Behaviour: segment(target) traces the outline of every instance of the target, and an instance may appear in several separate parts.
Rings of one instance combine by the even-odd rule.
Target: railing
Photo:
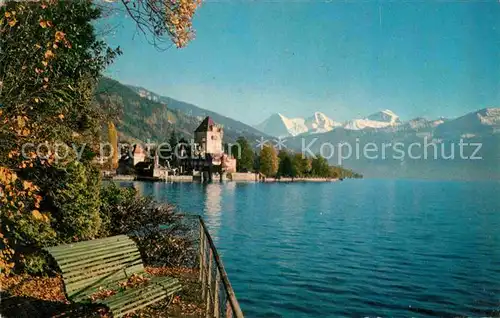
[[[199,267],[199,278],[202,288],[202,298],[205,303],[206,317],[213,317],[217,318],[222,317],[231,318],[229,317],[243,318],[244,316],[242,312],[221,260],[218,254],[212,239],[202,218],[199,216],[200,230]]]

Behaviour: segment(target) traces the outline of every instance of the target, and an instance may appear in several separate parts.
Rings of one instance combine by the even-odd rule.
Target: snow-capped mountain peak
[[[385,122],[393,124],[397,123],[399,120],[399,116],[390,110],[386,109],[373,114],[367,117],[366,118],[366,119],[375,121],[384,122]]]
[[[280,137],[295,136],[306,131],[307,131],[304,123],[304,119],[300,118],[289,118],[280,113],[275,113],[268,118],[260,124],[254,127],[265,133],[272,136]]]
[[[306,127],[308,128],[308,132],[313,133],[319,133],[326,132],[330,131],[336,127],[341,126],[341,123],[336,122],[331,119],[323,113],[319,112],[315,112],[313,115],[305,120]]]
[[[370,115],[365,118],[361,119],[355,119],[347,122],[344,126],[345,129],[352,130],[360,130],[368,128],[372,128],[376,129],[381,128],[385,128],[391,126],[396,126],[402,123],[399,118],[400,117],[390,110],[386,109],[375,113]]]
[[[341,125],[341,124],[334,121],[324,114],[320,112],[315,112],[313,115],[304,119],[299,117],[295,118],[290,118],[280,113],[273,114],[270,117],[260,124],[255,127],[269,135],[280,137],[295,136],[305,133],[320,133],[327,132]]]

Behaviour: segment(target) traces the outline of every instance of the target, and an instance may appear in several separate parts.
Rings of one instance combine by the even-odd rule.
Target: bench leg
[[[175,294],[171,294],[173,295],[171,296],[169,301],[167,305],[167,307],[171,307],[170,306],[172,303],[175,296]]]

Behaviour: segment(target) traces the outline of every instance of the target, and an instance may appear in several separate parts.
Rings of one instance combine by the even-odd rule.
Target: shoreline
[[[291,182],[289,183],[298,182],[334,182],[341,181],[340,179],[336,178],[314,178],[310,177],[302,178],[291,178],[287,177],[285,178],[271,178],[259,181],[257,182]]]
[[[288,177],[276,178],[263,178],[257,179],[253,178],[238,178],[234,179],[230,178],[225,178],[222,182],[226,182],[265,183],[294,183],[298,182],[305,183],[331,182],[335,182],[342,181],[342,179],[336,178],[320,178],[308,177],[292,178]],[[166,178],[149,177],[130,175],[117,175],[112,177],[104,177],[103,180],[110,181],[134,181],[157,182],[182,183],[189,182],[198,183],[202,183],[199,179],[192,176],[185,175],[177,176],[169,176],[165,179]],[[221,182],[219,178],[214,178],[211,182]]]

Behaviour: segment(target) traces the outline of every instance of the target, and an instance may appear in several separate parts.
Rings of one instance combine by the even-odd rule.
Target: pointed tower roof
[[[210,116],[207,116],[198,127],[195,131],[196,132],[208,132],[210,127],[215,125],[215,123]]]
[[[144,150],[142,148],[139,144],[135,144],[137,145],[134,145],[133,152],[134,156],[136,154],[144,154]]]

